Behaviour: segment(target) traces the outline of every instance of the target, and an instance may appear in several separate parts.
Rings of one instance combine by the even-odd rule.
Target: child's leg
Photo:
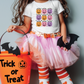
[[[38,66],[39,78],[39,84],[49,84],[49,71],[48,67],[41,67],[39,64]]]
[[[55,69],[56,73],[58,77],[61,81],[62,84],[73,84],[73,83],[69,75],[66,70],[61,68],[62,69]]]

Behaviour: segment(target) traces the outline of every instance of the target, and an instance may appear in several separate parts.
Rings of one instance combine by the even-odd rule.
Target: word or
[[[11,73],[12,75],[17,74],[17,71],[19,70],[12,70]]]

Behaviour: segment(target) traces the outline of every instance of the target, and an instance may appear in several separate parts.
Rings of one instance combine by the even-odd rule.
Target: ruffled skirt
[[[25,35],[22,37],[16,40],[16,42],[21,51],[26,52],[28,51],[28,47],[29,47],[31,52],[33,52],[32,60],[36,63],[41,65],[42,66],[47,66],[51,69],[61,68],[65,68],[72,65],[79,59],[80,53],[80,49],[77,45],[75,41],[74,44],[71,45],[71,49],[67,51],[64,50],[60,48],[57,44],[57,42],[60,37],[61,36],[58,36],[54,38],[45,38],[42,36],[37,36],[36,34],[32,34],[28,33],[27,35],[28,37],[27,39]],[[67,38],[68,42],[70,39],[71,38]],[[29,45],[28,43],[29,41]]]

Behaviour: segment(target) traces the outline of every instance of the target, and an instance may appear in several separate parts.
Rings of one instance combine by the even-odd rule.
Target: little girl
[[[20,31],[15,29],[20,29],[27,33],[29,43],[30,51],[33,52],[32,60],[36,63],[37,63],[38,67],[39,77],[39,84],[49,84],[49,68],[51,69],[55,69],[55,71],[62,84],[73,84],[73,83],[69,75],[65,69],[65,68],[74,64],[78,59],[80,53],[79,52],[79,47],[75,44],[77,43],[72,44],[72,45],[69,51],[65,47],[59,48],[61,47],[57,46],[57,42],[60,37],[63,36],[63,38],[62,39],[65,44],[71,39],[67,38],[66,31],[66,25],[65,25],[63,17],[65,18],[68,17],[68,7],[66,6],[67,4],[65,0],[57,0],[53,1],[43,0],[18,0],[15,5],[14,8],[16,12],[14,12],[14,16],[13,21],[15,23],[19,23],[19,25],[12,25],[6,30],[9,32],[15,31],[19,33],[23,33]],[[25,52],[28,51],[28,44],[26,36],[24,35],[21,39],[20,37],[18,41],[17,39],[17,43],[21,51]],[[28,33],[30,29],[31,27],[31,29],[30,33]],[[31,26],[32,23],[32,28]],[[23,17],[24,15],[24,19]]]

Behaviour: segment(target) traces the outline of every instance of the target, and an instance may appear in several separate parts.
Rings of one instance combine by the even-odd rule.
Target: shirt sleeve
[[[58,2],[57,13],[59,14],[64,11],[64,9],[59,0]]]
[[[30,17],[32,16],[31,11],[31,4],[28,4],[25,9],[23,13],[23,15]]]

